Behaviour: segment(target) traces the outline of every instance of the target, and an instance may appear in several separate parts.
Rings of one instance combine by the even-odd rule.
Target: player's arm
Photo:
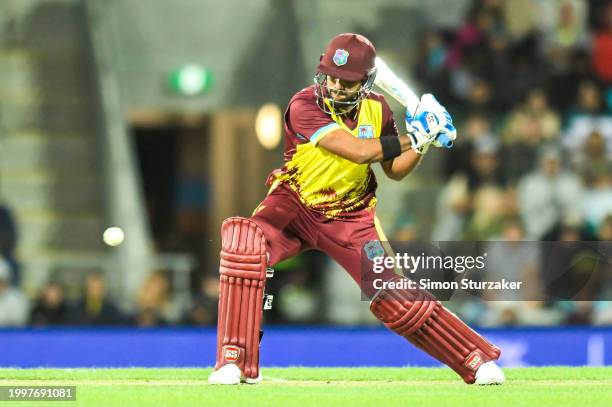
[[[355,137],[346,130],[339,128],[329,133],[318,142],[318,145],[326,150],[346,159],[359,164],[365,164],[390,160],[389,155],[393,155],[399,159],[398,155],[409,151],[412,147],[412,143],[410,138],[406,136],[396,137],[394,141],[387,138],[359,139]]]
[[[381,165],[387,177],[396,181],[400,181],[415,169],[421,159],[422,155],[411,149],[411,150],[405,152],[396,158],[381,162]]]
[[[455,140],[456,136],[456,131],[452,123],[452,119],[446,109],[430,94],[425,94],[421,99],[420,108],[415,118],[407,110],[406,119],[406,127],[409,132],[408,136],[416,148],[404,153],[393,159],[382,162],[381,164],[386,175],[390,178],[396,180],[401,180],[416,168],[422,156],[427,150],[430,143],[442,148],[442,144],[436,141],[437,134],[444,133],[451,140]],[[388,116],[387,129],[386,134],[397,134],[397,130],[393,131],[396,125],[392,122],[392,116]]]
[[[392,159],[382,161],[381,164],[385,174],[389,178],[397,181],[401,180],[414,170],[420,161],[424,150],[411,148],[411,149]],[[383,100],[383,120],[384,124],[381,138],[398,137],[399,133],[391,110],[387,103]],[[412,144],[417,140],[409,135],[405,135],[411,139]]]

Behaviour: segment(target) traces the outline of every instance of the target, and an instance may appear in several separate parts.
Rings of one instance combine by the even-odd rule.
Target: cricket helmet
[[[317,101],[320,108],[327,113],[344,114],[354,109],[369,93],[373,86],[376,73],[375,59],[376,51],[372,43],[362,35],[351,33],[344,33],[333,38],[322,55],[318,67],[318,71],[314,78]],[[341,79],[348,82],[361,82],[360,88],[353,92],[334,91],[335,97],[327,85],[327,76]]]

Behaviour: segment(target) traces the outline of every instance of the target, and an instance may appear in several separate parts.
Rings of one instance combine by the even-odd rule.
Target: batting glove
[[[436,117],[438,125],[438,131],[432,144],[437,147],[443,147],[441,143],[437,139],[438,134],[443,133],[453,142],[456,138],[456,129],[453,124],[450,114],[445,107],[440,104],[432,94],[424,94],[421,98],[417,112],[430,112]]]
[[[439,120],[433,112],[427,111],[419,112],[413,117],[408,110],[406,113],[406,127],[412,142],[410,147],[419,154],[425,154],[430,144],[435,141],[436,137],[440,131],[440,127]]]

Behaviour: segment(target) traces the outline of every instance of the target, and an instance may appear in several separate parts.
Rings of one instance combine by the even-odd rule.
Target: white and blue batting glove
[[[436,117],[438,126],[438,132],[435,136],[432,144],[437,147],[446,147],[438,139],[439,134],[445,134],[447,139],[452,142],[456,139],[457,133],[452,121],[452,118],[446,108],[440,104],[432,94],[425,94],[421,97],[417,114],[418,117],[419,112],[428,112],[432,114]]]
[[[414,117],[407,109],[406,116],[406,125],[408,133],[412,140],[412,147],[418,154],[424,154],[427,150],[429,145],[432,144],[437,147],[444,147],[449,148],[456,137],[456,131],[449,113],[436,99],[432,94],[424,94],[420,100],[418,108]],[[446,137],[439,137],[443,134]]]
[[[407,109],[405,118],[408,135],[411,139],[411,148],[420,155],[425,154],[430,144],[435,141],[435,139],[441,129],[438,119],[434,113],[426,111],[419,112],[413,117]]]

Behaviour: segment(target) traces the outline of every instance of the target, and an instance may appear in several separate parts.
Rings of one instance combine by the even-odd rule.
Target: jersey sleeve
[[[322,139],[331,132],[341,128],[341,127],[320,109],[316,104],[309,100],[300,99],[296,99],[289,105],[288,124],[289,128],[297,135],[307,139],[315,145]]]
[[[396,123],[394,119],[392,110],[384,99],[382,101],[382,124],[381,137],[391,136],[398,137],[399,134]]]

